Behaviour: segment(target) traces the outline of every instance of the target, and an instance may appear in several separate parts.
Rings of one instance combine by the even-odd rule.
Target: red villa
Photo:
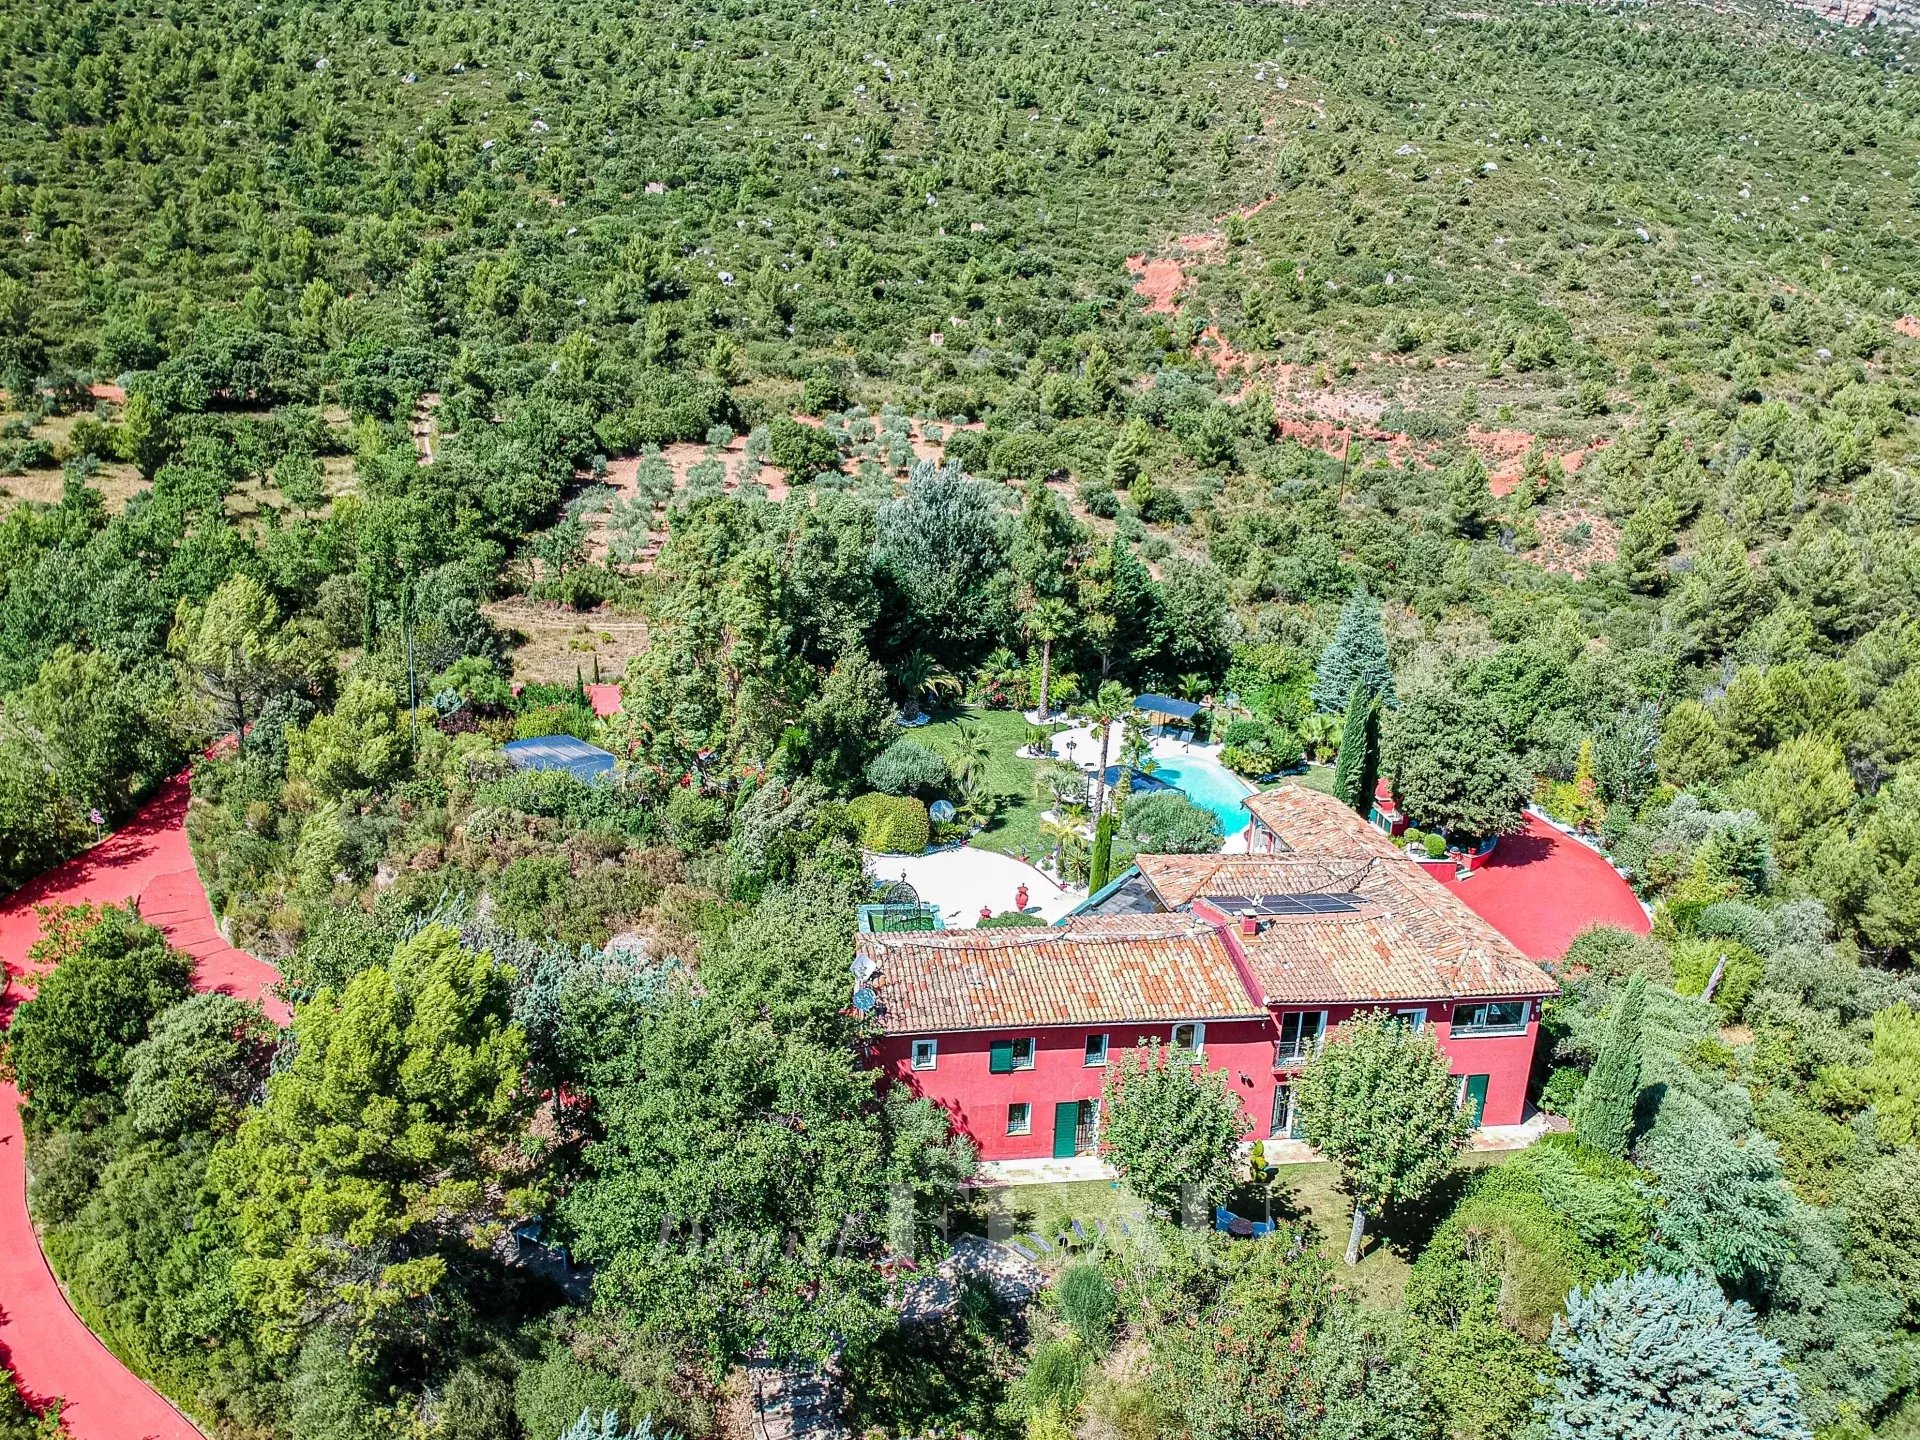
[[[1520,1123],[1538,1030],[1539,1002],[1557,989],[1551,978],[1362,818],[1329,796],[1291,786],[1248,798],[1255,854],[1149,855],[1056,927],[859,935],[859,953],[872,964],[877,1064],[945,1107],[987,1161],[1091,1154],[1097,1143],[1103,1070],[1111,1053],[1150,1037],[1192,1051],[1227,1076],[1252,1121],[1252,1138],[1286,1136],[1292,1129],[1290,1079],[1330,1028],[1361,1009],[1388,1009],[1414,1027],[1430,1027],[1460,1081],[1461,1101],[1487,1126]]]

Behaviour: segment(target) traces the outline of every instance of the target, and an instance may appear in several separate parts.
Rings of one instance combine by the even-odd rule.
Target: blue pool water
[[[1154,779],[1163,781],[1183,791],[1194,804],[1211,811],[1220,818],[1224,835],[1231,837],[1244,829],[1250,818],[1241,802],[1253,790],[1218,762],[1202,756],[1186,756],[1175,759],[1160,759],[1152,773]]]

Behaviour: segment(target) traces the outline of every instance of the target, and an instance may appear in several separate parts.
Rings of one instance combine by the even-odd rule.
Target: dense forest
[[[0,890],[84,849],[193,761],[188,836],[228,938],[282,969],[291,1025],[191,985],[187,961],[137,912],[114,906],[51,913],[6,1054],[26,1101],[34,1221],[77,1310],[125,1362],[222,1438],[536,1440],[748,1434],[743,1364],[829,1364],[863,1433],[1101,1440],[1481,1440],[1592,1437],[1662,1389],[1699,1437],[1920,1435],[1920,170],[1912,37],[1766,9],[1499,3],[1472,13],[1373,3],[747,0],[651,7],[79,1],[0,12]],[[847,975],[863,855],[977,837],[1095,886],[1145,843],[1141,807],[1055,764],[1000,777],[1029,707],[1106,723],[1149,689],[1202,701],[1225,759],[1249,778],[1381,772],[1436,849],[1515,829],[1529,803],[1601,843],[1653,910],[1651,936],[1594,928],[1559,961],[1537,1100],[1571,1130],[1484,1168],[1442,1167],[1350,1274],[1312,1205],[1287,1215],[1291,1240],[1248,1245],[1163,1220],[1065,1267],[1030,1308],[974,1282],[932,1323],[901,1323],[899,1277],[994,1224],[940,1110],[873,1081]],[[620,757],[611,783],[513,769],[501,743],[566,733]],[[1209,817],[1156,799],[1160,845],[1217,848]],[[620,682],[618,714],[595,713],[586,682]]]

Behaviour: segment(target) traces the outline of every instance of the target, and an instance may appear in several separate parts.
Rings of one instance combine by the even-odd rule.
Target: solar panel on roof
[[[1220,909],[1235,911],[1253,908],[1255,902],[1247,897],[1234,895],[1206,896],[1211,904]]]
[[[1334,914],[1352,912],[1356,907],[1352,897],[1339,894],[1319,892],[1306,892],[1295,894],[1270,894],[1259,897],[1258,908],[1271,913]]]

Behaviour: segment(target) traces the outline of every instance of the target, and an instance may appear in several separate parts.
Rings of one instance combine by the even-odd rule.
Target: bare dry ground
[[[488,603],[481,608],[492,622],[519,639],[512,651],[512,680],[519,684],[611,681],[624,674],[628,660],[646,650],[647,634],[645,622],[633,616],[616,616],[607,611],[582,612],[514,597]]]

